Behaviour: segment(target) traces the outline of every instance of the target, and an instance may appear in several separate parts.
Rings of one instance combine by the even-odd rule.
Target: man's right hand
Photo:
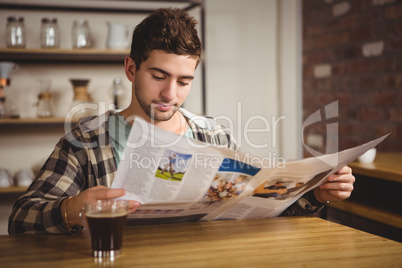
[[[67,226],[83,225],[82,220],[79,215],[86,202],[90,202],[98,200],[104,200],[117,198],[125,195],[125,189],[113,189],[103,186],[96,186],[91,188],[87,189],[79,194],[67,200],[68,199],[64,199],[60,207],[63,219]],[[138,207],[141,204],[137,201],[129,200],[129,213],[133,213]],[[67,208],[67,214],[68,222],[66,222],[65,213]],[[68,202],[66,208],[66,202]]]

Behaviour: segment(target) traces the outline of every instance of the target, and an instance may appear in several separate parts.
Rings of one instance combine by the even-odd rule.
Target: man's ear
[[[136,66],[134,61],[130,56],[126,56],[125,61],[125,73],[129,81],[134,82],[135,78],[135,74]]]

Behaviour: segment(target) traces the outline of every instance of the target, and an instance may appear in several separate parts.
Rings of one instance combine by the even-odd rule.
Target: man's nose
[[[175,99],[176,96],[177,86],[176,82],[172,79],[170,80],[168,80],[168,81],[165,85],[160,94],[162,97],[164,101],[170,101],[174,99]]]

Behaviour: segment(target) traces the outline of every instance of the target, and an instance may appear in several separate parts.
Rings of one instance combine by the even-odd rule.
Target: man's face
[[[191,58],[187,56],[168,53],[158,50],[152,50],[148,59],[142,63],[139,69],[135,70],[134,83],[134,93],[139,105],[148,117],[157,121],[166,121],[171,118],[183,103],[189,94],[197,62],[195,58]]]

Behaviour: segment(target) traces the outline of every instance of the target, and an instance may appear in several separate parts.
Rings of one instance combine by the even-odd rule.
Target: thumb
[[[101,190],[104,190],[99,192],[100,198],[98,199],[111,199],[123,196],[125,195],[125,190],[121,188],[111,189],[112,188],[108,188],[104,189]]]
[[[99,200],[111,199],[119,197],[125,195],[125,190],[121,188],[116,189],[112,189],[104,186],[97,186],[90,188],[82,192],[82,197],[84,202]]]

